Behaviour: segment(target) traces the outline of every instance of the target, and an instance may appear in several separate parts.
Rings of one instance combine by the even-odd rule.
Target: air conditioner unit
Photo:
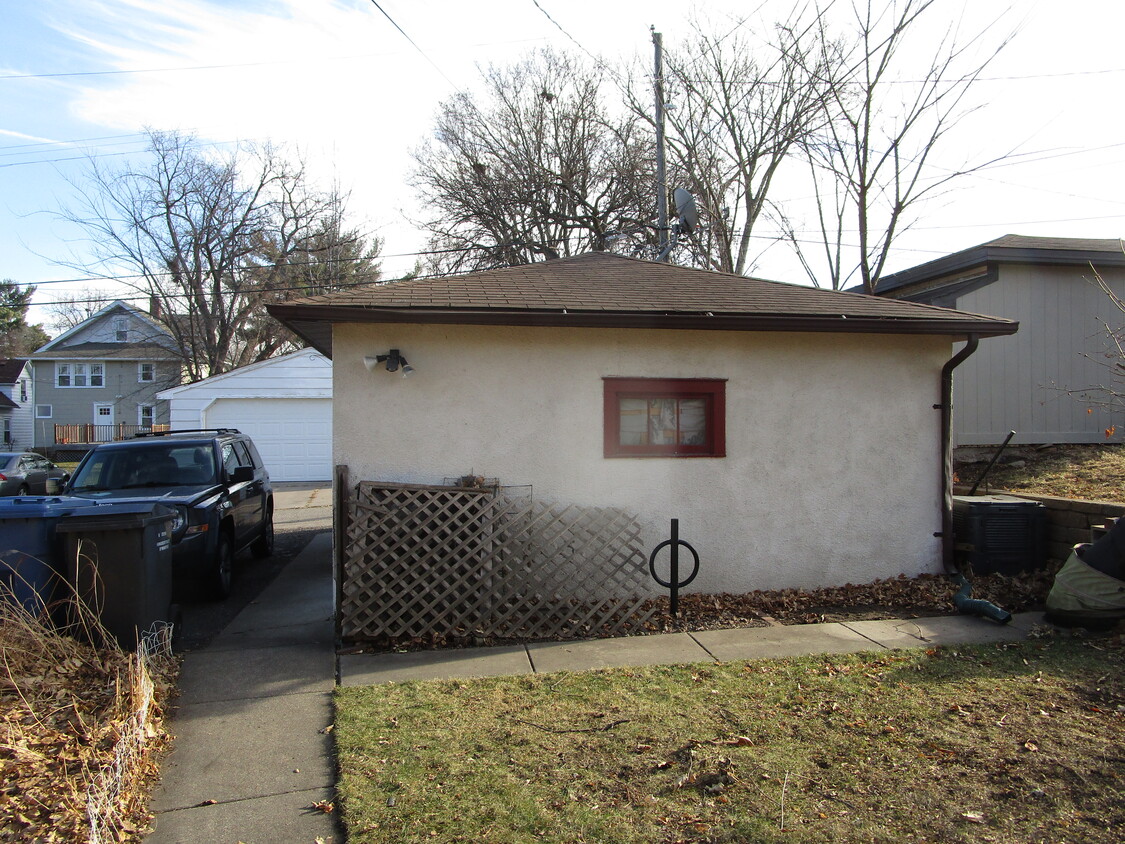
[[[973,574],[982,575],[994,573],[1009,575],[1044,568],[1046,561],[1046,508],[1042,503],[1005,495],[953,496],[953,525],[958,562],[971,564]]]

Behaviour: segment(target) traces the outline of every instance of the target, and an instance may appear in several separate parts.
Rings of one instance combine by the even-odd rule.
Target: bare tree
[[[57,334],[64,332],[84,322],[94,314],[120,297],[105,289],[95,288],[86,288],[74,293],[66,293],[58,295],[55,300],[43,306],[49,318],[48,327]]]
[[[900,0],[880,5],[870,0],[851,0],[851,35],[834,39],[826,16],[820,16],[819,54],[812,72],[831,75],[819,130],[802,138],[801,147],[810,169],[819,239],[810,247],[788,214],[781,210],[777,218],[814,284],[827,282],[836,290],[858,280],[866,292],[874,292],[894,240],[912,225],[917,205],[962,176],[995,163],[998,159],[964,165],[951,171],[934,171],[933,156],[949,134],[973,108],[967,102],[968,92],[1006,41],[975,59],[989,33],[988,29],[960,42],[955,31],[948,30],[936,49],[923,53],[916,40],[934,35],[927,15],[937,0]],[[853,226],[856,243],[853,250],[846,232]]]
[[[693,40],[664,54],[664,86],[669,100],[665,131],[671,183],[689,189],[698,203],[702,225],[692,242],[693,262],[713,269],[742,274],[753,268],[752,234],[767,204],[775,176],[800,143],[824,120],[825,102],[830,96],[831,77],[823,65],[829,52],[820,49],[818,40],[824,33],[818,14],[808,16],[797,10],[788,21],[772,26],[769,38],[757,38],[743,21],[721,34],[708,34],[696,23]],[[653,124],[651,90],[634,83],[628,98],[636,116]]]
[[[507,69],[492,67],[483,72],[484,95],[458,94],[441,105],[432,139],[416,150],[413,183],[425,205],[435,213],[420,224],[431,233],[431,248],[438,252],[429,269],[448,272],[522,264],[594,250],[623,249],[654,242],[652,182],[653,160],[651,139],[636,117],[612,115],[603,103],[603,74],[570,56],[544,50]]]
[[[184,359],[186,373],[193,381],[278,352],[278,330],[263,330],[264,302],[299,294],[309,288],[291,269],[310,255],[309,245],[327,233],[342,232],[343,202],[337,194],[310,189],[302,165],[288,160],[270,147],[249,147],[227,154],[208,154],[190,137],[175,133],[150,131],[150,164],[111,172],[94,159],[85,185],[78,189],[77,207],[63,210],[62,217],[86,229],[96,259],[79,266],[87,272],[118,278],[123,268],[140,279],[130,285],[156,304]]]
[[[255,288],[259,290],[258,305],[249,315],[240,332],[243,341],[236,367],[253,363],[298,346],[297,337],[266,313],[265,305],[300,296],[315,295],[380,281],[381,273],[377,260],[381,249],[381,240],[365,237],[356,229],[343,229],[342,210],[335,208],[303,230],[287,227],[274,233],[272,238],[266,233],[261,235],[256,254],[257,262],[247,268],[247,275],[256,275]]]

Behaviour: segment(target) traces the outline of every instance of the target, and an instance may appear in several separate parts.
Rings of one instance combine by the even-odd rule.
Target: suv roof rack
[[[134,434],[134,438],[157,437],[190,433],[242,434],[239,430],[234,428],[218,427],[220,428],[213,428],[181,429],[162,431],[139,432]]]

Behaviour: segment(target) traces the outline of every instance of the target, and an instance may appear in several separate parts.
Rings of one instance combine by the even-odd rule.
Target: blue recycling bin
[[[0,498],[0,600],[13,601],[37,618],[57,598],[62,596],[59,587],[66,573],[62,571],[62,547],[55,531],[59,519],[76,510],[91,505],[87,499],[56,496],[18,496]]]

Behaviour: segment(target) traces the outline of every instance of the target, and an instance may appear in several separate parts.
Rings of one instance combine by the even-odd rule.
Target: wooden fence
[[[170,426],[166,423],[147,426],[125,423],[106,424],[77,423],[73,424],[54,424],[55,445],[82,444],[93,444],[125,440],[131,438],[138,433],[168,431]]]
[[[361,482],[348,506],[338,598],[340,637],[351,642],[431,636],[485,636],[520,639],[619,634],[640,628],[655,613],[649,576],[638,524],[632,515],[620,509],[546,505],[513,490]]]

